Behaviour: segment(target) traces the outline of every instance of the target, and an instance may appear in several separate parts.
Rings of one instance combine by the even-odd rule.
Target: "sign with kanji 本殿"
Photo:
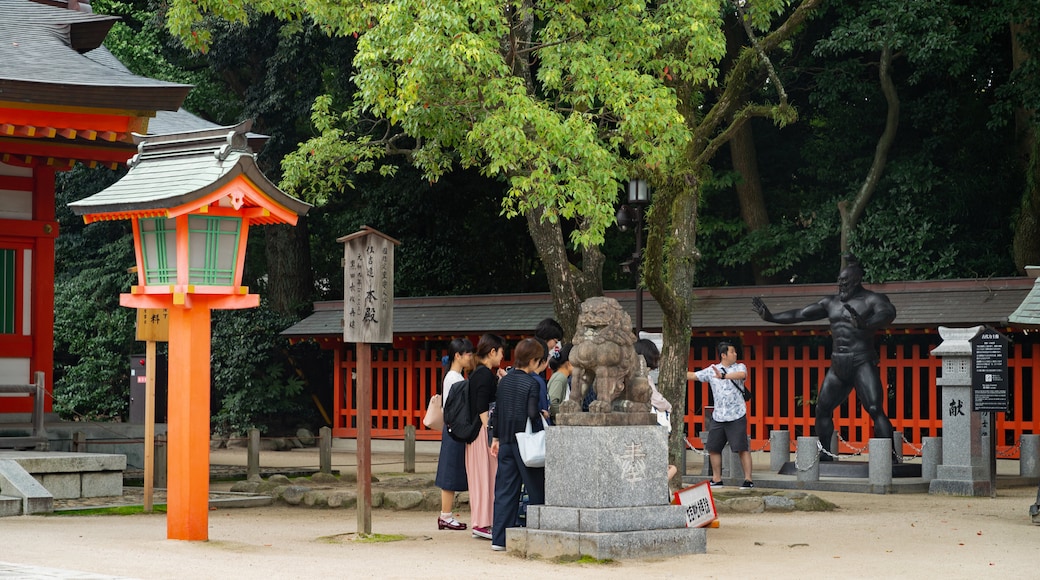
[[[344,343],[393,343],[393,331],[394,247],[400,242],[364,225],[362,231],[336,240],[345,244],[344,269]]]

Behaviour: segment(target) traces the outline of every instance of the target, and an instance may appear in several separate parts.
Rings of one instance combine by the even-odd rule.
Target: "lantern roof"
[[[220,205],[242,208],[257,208],[263,211],[251,213],[251,223],[295,223],[297,216],[306,214],[311,206],[283,192],[260,171],[249,145],[248,132],[253,122],[247,120],[237,125],[197,131],[160,135],[133,135],[138,144],[138,152],[128,163],[130,169],[126,176],[105,190],[81,200],[68,204],[75,214],[84,216],[86,221],[148,217],[171,217],[199,210],[210,205]]]

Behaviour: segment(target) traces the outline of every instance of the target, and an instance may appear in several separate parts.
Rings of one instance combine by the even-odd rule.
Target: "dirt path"
[[[356,529],[355,511],[276,507],[210,511],[210,542],[167,541],[164,515],[85,517],[27,516],[0,519],[0,561],[137,578],[317,578],[321,577],[378,578],[457,578],[479,574],[500,577],[521,572],[532,578],[564,573],[570,578],[830,578],[1024,578],[1036,575],[1035,555],[1040,529],[1029,521],[1028,508],[1035,500],[1036,488],[1003,489],[997,498],[961,498],[921,495],[818,494],[842,507],[834,513],[724,514],[720,528],[708,531],[708,554],[657,560],[627,561],[605,565],[569,564],[524,559],[490,550],[489,542],[472,538],[468,532],[436,531],[433,513],[374,510],[373,531],[382,534],[405,534],[409,540],[367,545],[342,538]]]

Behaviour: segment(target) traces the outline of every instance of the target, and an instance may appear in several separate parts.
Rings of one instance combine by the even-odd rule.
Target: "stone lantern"
[[[153,136],[134,135],[139,151],[129,162],[129,173],[109,188],[68,206],[87,222],[127,219],[132,222],[138,280],[129,293],[120,295],[120,305],[135,308],[166,308],[169,313],[169,359],[167,528],[169,539],[208,540],[210,405],[210,310],[256,307],[260,298],[242,285],[244,259],[250,224],[294,224],[311,206],[282,192],[260,172],[246,138],[251,120],[235,126],[187,133]]]

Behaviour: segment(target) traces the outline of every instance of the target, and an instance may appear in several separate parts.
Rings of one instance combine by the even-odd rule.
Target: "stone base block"
[[[81,485],[79,473],[46,473],[44,474],[34,474],[34,476],[52,495],[56,499],[73,499],[81,497]]]
[[[993,490],[989,480],[962,480],[934,479],[929,482],[928,494],[976,497],[988,497],[992,495]]]
[[[667,430],[659,425],[588,427],[578,426],[553,426],[548,429],[546,441],[546,505],[579,508],[604,508],[667,505],[669,501],[667,478]]]
[[[121,496],[123,492],[123,481],[122,472],[86,472],[81,475],[81,497],[102,497]]]
[[[529,506],[527,514],[527,529],[537,529],[589,533],[605,533],[682,528],[686,527],[685,507],[680,505],[670,505],[623,508],[574,508],[542,505],[544,506]]]
[[[572,413],[561,413],[557,417],[556,425],[561,426],[622,426],[645,425],[658,425],[656,414],[651,412],[637,412],[629,413],[623,412],[601,413],[588,412]]]
[[[0,495],[0,517],[14,516],[21,515],[22,502],[21,498]]]
[[[589,556],[598,559],[618,559],[653,558],[706,553],[706,530],[702,528],[684,528],[678,529],[667,529],[608,533],[572,532],[523,528],[507,529],[507,548],[510,552],[528,557],[552,558]]]

